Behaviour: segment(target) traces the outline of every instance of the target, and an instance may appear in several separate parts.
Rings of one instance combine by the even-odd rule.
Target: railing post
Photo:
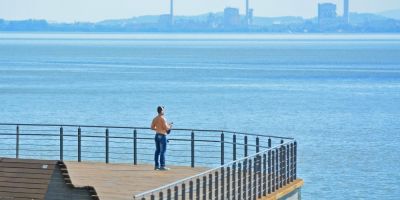
[[[244,157],[247,157],[248,155],[248,138],[246,135],[244,138]]]
[[[267,154],[264,153],[263,156],[263,166],[262,175],[263,179],[262,182],[263,180],[262,189],[262,196],[266,196],[267,194],[267,185],[268,187],[267,178]]]
[[[213,188],[212,187],[213,183],[212,185],[213,180],[212,177],[212,173],[210,173],[208,178],[209,180],[208,179],[209,185],[208,183],[209,189],[208,187],[209,196],[209,200],[212,200],[213,194],[212,196],[213,191],[212,193]]]
[[[236,173],[237,175],[236,167],[236,163],[234,163],[232,167],[232,192],[231,197],[232,195],[232,200],[236,200],[237,193],[236,192]]]
[[[163,200],[163,198],[164,196],[162,191],[160,191],[159,194],[159,200]]]
[[[282,143],[284,143],[283,139],[281,142],[281,158],[280,156],[281,162],[280,161],[281,165],[281,187],[286,185],[286,156],[285,158],[286,154],[286,146]]]
[[[267,160],[268,164],[268,178],[267,176],[268,181],[267,185],[268,189],[267,193],[270,194],[271,192],[272,181],[271,166],[272,166],[271,161],[271,148],[270,150],[269,148],[267,157],[268,161]],[[265,194],[264,196],[266,196]]]
[[[79,126],[78,131],[78,162],[81,162],[81,129]]]
[[[189,185],[189,200],[193,200],[194,199],[193,196],[194,198],[193,191],[193,182],[194,181],[190,180]]]
[[[202,200],[207,200],[206,196],[207,198],[207,176],[205,176],[207,175],[203,176],[202,184],[203,184],[202,191],[203,195],[202,193]]]
[[[243,197],[241,197],[245,200],[246,200],[247,194],[247,169],[248,171],[247,164],[247,159],[245,159],[243,163]]]
[[[233,137],[233,161],[237,160],[236,159],[236,149],[237,151],[236,146],[236,134],[234,134]]]
[[[280,161],[280,188],[285,185],[285,180],[286,180],[284,176],[285,175],[285,171],[284,169],[285,165],[284,161],[286,160],[284,159],[285,151],[284,146],[281,142],[280,151],[280,159],[279,157]]]
[[[268,148],[271,148],[272,146],[272,141],[270,137],[268,140]]]
[[[60,160],[63,161],[63,140],[64,142],[63,135],[63,128],[61,125],[60,130],[60,142],[59,140],[60,144],[60,153],[59,151],[60,155]]]
[[[294,170],[293,179],[296,180],[297,178],[297,143],[295,140],[294,145]]]
[[[286,183],[289,184],[290,182],[290,145],[288,144],[287,143],[285,151],[286,153],[285,165],[286,177],[285,175],[286,179]]]
[[[252,164],[252,160],[250,157],[249,161],[248,172],[249,173],[248,178],[248,199],[251,200],[252,198],[253,180],[252,182],[252,180],[253,176],[252,167],[253,162]]]
[[[254,156],[253,163],[254,163],[253,166],[253,194],[252,199],[255,200],[256,200],[257,194],[257,189],[259,185],[257,184],[258,182],[257,183],[258,178],[257,180],[258,168],[258,157],[260,156],[256,156],[255,158]]]
[[[196,181],[196,200],[200,200],[200,191],[201,193],[200,188],[200,178],[197,178]]]
[[[134,165],[137,165],[137,131],[138,130],[134,129],[133,134],[133,155]]]
[[[257,135],[256,140],[256,153],[259,153],[260,151],[259,137]]]
[[[237,184],[238,182],[237,192],[238,190],[237,195],[237,199],[240,200],[242,199],[242,177],[241,179],[242,173],[242,163],[238,163],[238,172],[237,170],[238,175],[238,179]]]
[[[294,179],[293,180],[293,176],[294,172],[293,174],[294,166],[294,158],[293,160],[294,154],[294,146],[292,142],[290,145],[290,150],[291,154],[290,159],[290,181],[291,183]]]
[[[194,131],[192,131],[191,134],[191,167],[194,168],[195,166],[195,138]]]
[[[178,186],[174,186],[174,200],[179,200],[179,191]]]
[[[261,155],[256,157],[257,163],[257,179],[258,183],[257,192],[258,192],[256,196],[259,198],[261,198],[262,194],[262,188],[263,190],[262,183],[263,183],[262,180],[262,157]],[[264,153],[263,155],[265,155]]]
[[[109,130],[110,129],[106,128],[105,139],[105,157],[106,163],[109,163]]]
[[[221,169],[221,200],[224,200],[225,198],[225,170],[223,166]]]
[[[227,199],[231,199],[231,188],[230,190],[231,186],[231,168],[229,167],[227,167],[226,178],[226,197]],[[224,197],[223,199],[225,199]]]
[[[181,200],[185,200],[186,198],[186,187],[185,183],[182,183],[181,188]]]
[[[279,166],[279,148],[276,148],[275,159],[275,189],[278,190],[280,189],[279,185],[280,181],[280,175],[279,171],[280,173]]]
[[[151,200],[155,200],[155,195],[153,194],[151,194],[150,198]]]
[[[18,160],[19,156],[19,125],[17,125],[16,130],[16,157]]]
[[[270,166],[271,171],[268,173],[271,174],[270,184],[271,192],[270,190],[269,194],[273,192],[275,192],[275,176],[276,178],[275,169],[275,150],[272,150],[271,154],[268,154],[272,156],[268,158],[270,159],[268,160],[271,160],[270,164],[271,168]]]
[[[214,183],[215,187],[214,185],[215,189],[215,200],[218,200],[219,198],[219,175],[218,171],[215,171],[215,178],[214,176],[215,180],[215,185]]]
[[[171,200],[172,199],[171,197],[172,195],[171,194],[171,190],[169,187],[167,190],[167,200]]]
[[[224,165],[224,134],[222,131],[220,138],[221,136],[221,141],[220,139],[221,143],[221,165]]]

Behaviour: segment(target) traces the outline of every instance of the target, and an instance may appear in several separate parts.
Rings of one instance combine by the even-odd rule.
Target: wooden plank
[[[0,172],[0,177],[6,177],[23,178],[40,179],[49,179],[51,178],[51,174],[38,174],[22,173],[12,173]]]
[[[0,168],[0,172],[11,173],[22,173],[39,174],[51,174],[53,173],[53,169],[39,169],[15,168],[10,168],[2,167],[4,168]]]
[[[30,163],[31,164],[23,163],[14,163],[0,162],[0,168],[18,168],[35,169],[43,169],[45,167],[46,167],[45,169],[54,169],[55,167],[55,165],[50,165],[44,166],[47,164]]]
[[[30,197],[13,197],[12,200],[32,200],[32,198]],[[38,199],[33,199],[36,200],[40,200]],[[3,200],[7,200],[9,199],[5,199]]]
[[[50,180],[51,179],[34,179],[22,177],[23,178],[9,177],[0,177],[0,182],[4,182],[21,183],[27,183],[44,184],[49,184]]]
[[[53,165],[57,164],[58,161],[54,160],[43,160],[27,159],[22,159],[6,158],[0,158],[0,162],[9,163],[18,163],[35,164],[42,164]]]
[[[30,183],[13,182],[0,182],[0,187],[11,187],[20,188],[37,189],[46,189],[48,188],[48,184],[44,184]]]
[[[7,187],[3,186],[5,187],[0,187],[0,192],[12,192],[19,193],[36,194],[45,194],[47,192],[47,188],[43,189],[37,188],[31,189],[33,188],[23,188],[11,187]]]
[[[13,199],[11,200],[32,200],[32,198],[30,197],[13,197]],[[38,199],[33,199],[36,200],[40,200]],[[5,200],[7,200],[6,198]]]
[[[14,198],[26,198],[38,200],[39,199],[44,199],[44,194],[31,194],[10,192],[1,192],[0,190],[0,197],[2,197],[4,199],[11,198],[9,197]]]

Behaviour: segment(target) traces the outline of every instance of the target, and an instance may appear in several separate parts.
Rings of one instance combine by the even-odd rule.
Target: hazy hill
[[[379,22],[389,20],[393,20],[385,16],[375,14],[367,13],[350,13],[350,23],[355,24],[364,23],[375,22]]]
[[[147,16],[132,17],[134,18],[124,19],[119,19],[105,20],[97,23],[97,24],[102,25],[108,25],[113,26],[123,24],[130,24],[134,23],[138,24],[149,23],[156,23],[158,22],[159,16],[157,15],[145,15]]]
[[[390,33],[400,33],[400,19],[394,19],[396,13],[400,13],[400,10],[382,13],[382,15],[366,13],[350,13],[350,24],[344,24],[342,18],[338,17],[327,23],[318,24],[317,18],[305,19],[301,17],[292,16],[274,17],[260,17],[254,16],[252,26],[249,28],[243,26],[244,16],[240,16],[241,21],[234,25],[225,25],[224,16],[223,12],[213,13],[209,13],[193,16],[174,16],[175,23],[172,28],[169,24],[168,17],[155,15],[142,16],[125,19],[118,19],[106,20],[96,23],[84,23],[80,22],[70,23],[54,23],[43,20],[30,19],[26,20],[10,21],[0,19],[0,31],[44,31],[69,32],[73,31],[88,32],[163,32],[167,31],[186,32],[224,32],[228,31],[239,32],[246,32],[250,31],[259,32],[288,32],[292,33],[315,32],[345,32],[354,33],[358,32],[367,33],[381,33],[385,32]],[[392,13],[392,17],[388,17],[386,13]]]
[[[378,14],[386,17],[395,19],[400,20],[400,9],[393,9],[395,10],[390,10],[379,13]]]
[[[96,23],[99,25],[120,26],[124,24],[139,24],[154,23],[158,23],[159,17],[158,15],[149,15],[147,16],[143,16],[135,17],[127,19],[120,19],[106,20]],[[255,16],[253,20],[254,25],[266,26],[274,24],[285,24],[300,23],[304,22],[302,17],[289,16],[275,17],[257,17]],[[193,16],[175,16],[174,19],[176,21],[186,20],[187,21],[207,21],[210,16],[217,18],[223,18],[224,13],[218,12],[220,13],[210,13]],[[245,16],[240,16],[243,18]]]

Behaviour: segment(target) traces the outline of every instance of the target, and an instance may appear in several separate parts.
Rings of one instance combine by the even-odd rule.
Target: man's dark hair
[[[163,106],[158,106],[157,108],[157,112],[160,114],[164,108]]]

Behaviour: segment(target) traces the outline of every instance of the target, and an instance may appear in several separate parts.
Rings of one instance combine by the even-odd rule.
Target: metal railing
[[[296,161],[297,143],[293,138],[268,135],[219,130],[183,129],[174,129],[168,137],[169,141],[168,148],[167,165],[205,166],[214,168],[200,174],[134,196],[134,199],[221,199],[254,199],[268,194],[275,191],[296,179]],[[5,157],[64,160],[113,162],[138,164],[143,163],[153,163],[154,147],[154,133],[150,128],[144,127],[114,126],[71,125],[63,124],[32,124],[0,123],[0,156]]]
[[[231,162],[191,177],[183,179],[156,189],[144,192],[140,194],[134,195],[134,199],[146,200],[147,199],[156,200],[154,199],[181,200],[189,199],[204,200],[210,199],[216,200],[220,199],[239,200],[244,199],[255,200],[272,193],[292,182],[296,180],[297,174],[296,170],[297,166],[296,162],[297,158],[297,144],[295,140],[291,140],[277,145],[260,152],[254,154]]]
[[[153,163],[152,157],[154,152],[154,132],[148,128],[142,127],[104,126],[48,124],[30,124],[0,123],[0,156],[6,157],[25,158],[35,158],[48,159],[86,161],[125,162],[136,164],[141,163]],[[174,129],[168,138],[170,142],[168,146],[168,161],[175,164],[194,166],[218,166],[241,157],[245,157],[256,152],[269,147],[279,139],[293,139],[281,137],[228,131],[216,130],[182,129]],[[209,153],[213,154],[211,157]]]

